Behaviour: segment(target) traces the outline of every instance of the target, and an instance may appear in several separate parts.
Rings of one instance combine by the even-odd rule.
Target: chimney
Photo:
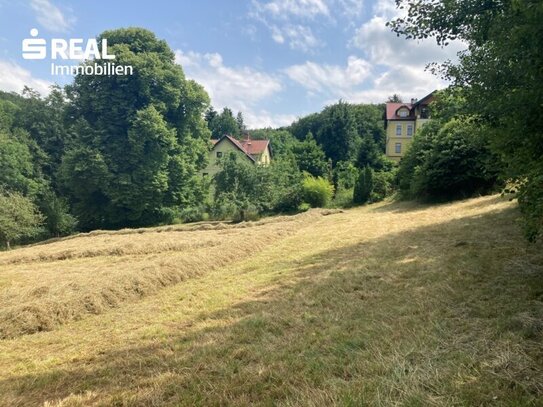
[[[417,99],[415,98],[411,98],[411,104],[415,104],[417,101]]]

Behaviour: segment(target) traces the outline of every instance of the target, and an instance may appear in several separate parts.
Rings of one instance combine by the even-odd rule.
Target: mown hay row
[[[110,309],[155,293],[159,290],[251,256],[278,240],[296,233],[301,228],[321,216],[321,212],[312,211],[281,222],[266,222],[254,227],[227,228],[223,233],[203,230],[185,235],[175,233],[175,239],[167,231],[158,235],[149,232],[144,239],[139,241],[118,236],[108,236],[108,241],[94,241],[97,247],[91,248],[92,240],[83,239],[79,248],[72,244],[71,258],[62,257],[66,250],[58,241],[46,255],[43,247],[28,248],[23,256],[0,260],[9,265],[4,268],[12,282],[0,292],[0,338],[4,339],[44,331],[50,331],[61,325],[83,318],[87,315],[103,313]],[[127,249],[119,251],[115,250],[121,244],[127,244]],[[166,243],[161,245],[156,239],[166,239]],[[108,251],[105,244],[109,244],[114,248]],[[177,246],[171,243],[180,238]]]

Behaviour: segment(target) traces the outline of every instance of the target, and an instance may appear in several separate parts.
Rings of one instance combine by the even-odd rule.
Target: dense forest
[[[0,243],[6,245],[101,228],[113,229],[212,219],[246,220],[269,214],[297,212],[312,206],[346,207],[381,200],[393,194],[400,198],[442,201],[502,190],[516,194],[523,212],[527,237],[533,241],[541,234],[543,214],[542,118],[541,63],[541,4],[529,1],[518,4],[496,3],[484,10],[474,9],[472,2],[420,4],[402,0],[408,9],[408,17],[390,22],[392,30],[411,39],[435,36],[444,46],[449,39],[462,38],[470,47],[457,64],[450,63],[432,68],[449,79],[453,85],[437,94],[436,102],[431,106],[433,121],[417,131],[414,142],[399,166],[385,158],[384,105],[336,103],[280,129],[247,129],[242,114],[225,107],[220,113],[214,110],[202,85],[186,78],[167,43],[145,29],[134,28],[105,31],[97,40],[107,39],[119,62],[134,66],[134,76],[78,76],[65,88],[55,87],[45,97],[26,87],[20,94],[0,92]],[[228,134],[241,139],[248,131],[254,139],[270,139],[274,157],[270,166],[252,166],[232,156],[222,158],[223,171],[210,181],[199,174],[207,163],[210,140]],[[508,21],[520,27],[513,36],[507,34]]]

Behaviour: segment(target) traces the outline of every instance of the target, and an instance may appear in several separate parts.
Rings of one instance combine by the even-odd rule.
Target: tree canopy
[[[100,76],[78,75],[67,89],[74,117],[79,127],[73,146],[63,159],[60,172],[74,204],[74,208],[83,228],[103,227],[108,228],[154,224],[171,218],[174,207],[192,204],[195,200],[193,188],[197,171],[205,165],[209,132],[202,116],[209,103],[208,96],[201,86],[192,81],[186,80],[181,67],[174,62],[174,54],[165,42],[156,38],[149,30],[130,28],[104,32],[98,39],[107,38],[111,52],[115,53],[117,63],[133,66],[134,74],[126,76]]]
[[[446,45],[452,40],[461,39],[468,45],[468,50],[460,54],[459,62],[455,64],[450,62],[433,68],[452,81],[454,87],[461,87],[465,97],[467,110],[478,113],[488,130],[494,150],[506,160],[506,175],[519,181],[521,185],[519,202],[525,215],[527,236],[532,240],[541,234],[543,227],[543,201],[541,197],[543,169],[543,116],[540,112],[543,101],[543,46],[543,3],[538,0],[491,0],[480,2],[468,0],[460,0],[452,2],[441,2],[413,0],[396,0],[397,6],[407,9],[407,16],[395,19],[389,23],[395,32],[408,38],[420,39],[434,36],[439,44]]]

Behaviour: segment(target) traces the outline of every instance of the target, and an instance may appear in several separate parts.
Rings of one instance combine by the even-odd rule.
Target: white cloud
[[[38,91],[43,95],[47,95],[50,91],[49,87],[54,84],[45,80],[34,78],[30,72],[15,63],[6,61],[0,61],[0,89],[6,91],[10,92],[12,91],[21,93],[25,85]]]
[[[400,16],[406,15],[406,9],[398,9],[396,6],[395,0],[377,0],[374,5],[373,10],[374,15],[382,17],[386,19],[387,21]]]
[[[49,0],[31,0],[31,8],[35,11],[37,20],[43,27],[52,32],[67,32],[73,25],[76,19],[72,16],[65,16],[62,11]]]
[[[298,118],[296,115],[290,114],[273,114],[266,110],[260,110],[254,111],[250,109],[246,112],[243,112],[244,116],[244,120],[248,127],[253,129],[260,128],[265,128],[270,127],[275,128],[289,125],[293,122]]]
[[[277,26],[271,26],[272,35],[272,39],[276,42],[281,44],[287,41],[291,49],[299,50],[307,52],[321,45],[309,27],[300,25],[287,25],[281,28]]]
[[[176,50],[176,62],[182,66],[188,78],[193,79],[202,84],[210,96],[213,105],[217,110],[227,106],[236,111],[243,111],[248,127],[258,127],[263,124],[276,126],[284,124],[285,117],[280,116],[274,116],[263,110],[255,111],[257,103],[268,98],[272,97],[283,89],[281,82],[278,77],[247,67],[231,67],[225,66],[221,55],[217,53],[202,54],[194,52],[184,52]]]
[[[345,67],[334,65],[319,64],[314,62],[307,62],[303,64],[290,66],[284,70],[288,77],[301,85],[311,92],[329,93],[329,94],[341,97],[352,88],[363,83],[370,75],[371,71],[371,65],[366,61],[354,56],[350,56]]]
[[[435,89],[443,88],[446,83],[424,69],[431,62],[443,62],[450,59],[454,62],[457,58],[457,53],[466,48],[462,42],[456,41],[445,47],[439,47],[433,39],[421,40],[408,40],[393,33],[390,28],[386,26],[386,22],[405,13],[405,10],[397,10],[393,0],[378,0],[374,6],[374,16],[357,29],[349,45],[363,52],[367,59],[368,63],[381,73],[370,78],[361,87],[352,87],[341,94],[343,99],[353,102],[376,103],[383,102],[389,96],[395,93],[400,94],[407,100],[413,97],[419,98],[424,96]]]
[[[366,89],[360,90],[353,89],[343,95],[343,99],[355,103],[383,103],[389,95],[398,94],[402,96],[405,101],[415,98],[420,98],[425,96],[434,90],[439,89],[444,87],[444,83],[429,72],[424,71],[416,67],[399,66],[390,69],[373,80],[370,87]]]
[[[329,9],[325,1],[321,0],[273,0],[266,3],[262,3],[257,1],[253,1],[255,12],[261,15],[267,14],[275,18],[283,19],[287,19],[291,16],[303,18],[313,18],[320,15],[329,16]]]
[[[322,41],[318,40],[308,23],[318,18],[324,18],[329,22],[333,18],[331,14],[329,5],[327,0],[274,0],[265,2],[253,0],[252,7],[249,17],[261,23],[269,29],[272,39],[279,44],[286,44],[292,49],[306,52],[310,52],[314,49],[322,45]],[[360,0],[337,0],[344,2],[351,2]]]
[[[408,66],[416,66],[423,67],[431,62],[442,62],[449,59],[454,60],[458,52],[465,48],[464,44],[459,41],[453,41],[448,47],[441,47],[436,44],[435,40],[431,39],[423,40],[408,40],[402,37],[399,37],[386,26],[386,19],[382,17],[376,16],[369,21],[361,26],[356,32],[352,40],[352,45],[366,52],[371,63],[395,66],[401,65]]]

